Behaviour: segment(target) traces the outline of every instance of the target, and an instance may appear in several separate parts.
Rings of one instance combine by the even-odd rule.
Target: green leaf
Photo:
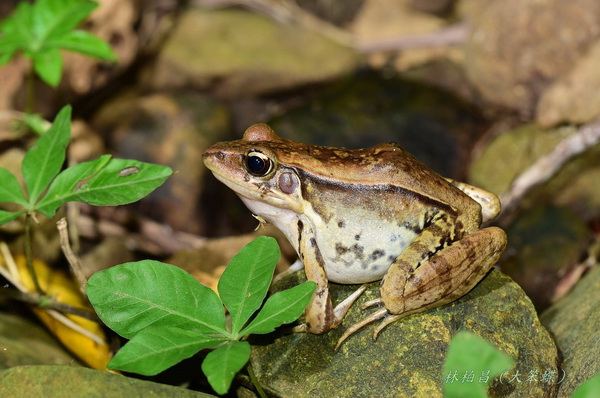
[[[41,201],[37,204],[36,209],[48,217],[52,217],[58,208],[69,201],[73,201],[77,199],[78,193],[78,188],[105,167],[112,157],[109,155],[103,155],[97,159],[72,166],[61,172],[52,182],[46,194]]]
[[[444,367],[443,381],[445,398],[471,397],[476,398],[485,398],[488,384],[479,382],[479,377],[486,374],[489,382],[496,376],[513,366],[514,360],[493,346],[484,339],[469,332],[461,331],[454,336],[450,344]],[[462,379],[466,375],[473,375],[473,379]]]
[[[244,247],[230,262],[220,278],[218,285],[219,296],[229,311],[231,317],[232,333],[235,336],[251,316],[261,305],[266,295],[271,282],[275,267],[280,255],[279,246],[274,238],[261,236],[257,238]]]
[[[56,37],[69,32],[79,25],[98,5],[96,2],[84,0],[39,0],[34,4],[33,15],[34,24],[33,29],[37,37],[42,38]]]
[[[151,260],[122,264],[96,273],[89,279],[86,289],[89,299],[102,321],[117,333],[127,338],[131,338],[147,327],[173,327],[210,334],[229,335],[226,329],[224,308],[217,295],[210,289],[200,284],[188,273],[177,267]]]
[[[29,28],[33,25],[32,10],[32,5],[27,2],[19,2],[12,15],[4,20],[0,26],[0,31],[4,36],[1,40],[8,42],[11,46],[25,49],[32,40],[31,29]]]
[[[12,212],[1,210],[0,211],[0,225],[2,225],[11,221],[15,219],[25,212],[25,211]]]
[[[9,171],[5,169],[0,167],[0,202],[4,202],[15,203],[19,204],[23,206],[27,206],[27,201],[23,194],[21,187],[18,182],[15,176]]]
[[[75,52],[92,57],[105,60],[116,61],[117,59],[110,45],[101,39],[85,31],[76,30],[67,33],[59,38],[52,40],[51,44],[56,47]]]
[[[56,87],[60,81],[62,72],[63,61],[62,56],[57,48],[48,48],[38,51],[32,54],[33,65],[35,72],[39,75],[41,79],[52,87]]]
[[[34,70],[44,81],[53,86],[57,85],[60,80],[63,61],[59,50],[64,49],[79,52],[85,55],[111,60],[117,59],[108,44],[86,32],[73,30],[99,5],[95,2],[84,0],[39,0],[32,4],[21,2],[10,17],[6,18],[0,26],[0,33],[4,36],[0,38],[0,64],[8,62],[17,50],[22,50],[24,55],[33,60]]]
[[[158,327],[149,327],[141,331],[120,349],[108,365],[108,368],[137,373],[148,376],[155,375],[194,355],[199,351],[206,348],[211,348],[225,341],[225,338],[217,338],[196,332],[168,326]]]
[[[111,159],[103,168],[86,182],[78,187],[72,200],[78,201],[98,206],[113,206],[131,203],[136,201],[147,195],[159,186],[173,173],[172,169],[166,166],[125,159]]]
[[[29,205],[31,206],[35,204],[42,193],[48,186],[60,170],[64,162],[66,149],[70,139],[70,129],[71,107],[65,105],[58,114],[49,130],[39,139],[34,144],[26,153],[22,163],[22,173],[29,196]]]
[[[600,374],[597,374],[580,385],[576,389],[571,398],[594,398],[598,397],[598,391],[600,391]]]
[[[272,332],[280,325],[290,323],[299,318],[309,303],[316,288],[315,282],[306,282],[290,289],[275,293],[267,301],[256,317],[249,325],[240,332],[240,336],[251,334],[264,334]]]
[[[224,394],[229,390],[232,381],[235,375],[249,360],[251,349],[248,342],[229,342],[208,353],[201,366],[203,373],[206,375],[211,386],[218,394]]]

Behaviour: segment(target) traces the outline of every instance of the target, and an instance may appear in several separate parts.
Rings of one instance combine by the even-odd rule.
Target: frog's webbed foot
[[[333,310],[333,321],[327,331],[336,327],[341,323],[345,316],[347,312],[353,304],[360,296],[366,289],[366,284],[364,284],[355,291],[345,299],[336,306]],[[306,323],[296,326],[292,330],[292,332],[297,333],[307,332],[308,331]]]
[[[367,325],[384,318],[381,322],[375,329],[373,335],[373,340],[375,340],[380,332],[388,325],[403,317],[406,314],[398,315],[391,315],[385,307],[382,307],[365,318],[349,327],[339,339],[334,350],[337,350],[346,339],[353,334]],[[383,305],[381,299],[375,299],[364,303],[361,307],[362,310],[377,305]]]

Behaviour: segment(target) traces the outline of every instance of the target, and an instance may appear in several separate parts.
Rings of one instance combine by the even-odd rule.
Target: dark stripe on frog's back
[[[444,178],[417,159],[411,154],[394,143],[385,143],[370,148],[360,149],[348,149],[302,144],[298,144],[302,146],[302,151],[287,152],[277,147],[280,163],[318,179],[336,184],[358,184],[375,189],[379,186],[390,186],[397,192],[401,190],[406,193],[410,192],[418,197],[423,204],[434,204],[441,209],[444,203],[460,203],[459,199],[468,197],[465,193],[448,183]],[[385,180],[390,184],[380,184]],[[304,170],[311,170],[310,173]]]
[[[403,217],[396,214],[398,205],[397,200],[399,196],[405,196],[410,207],[417,205],[423,207],[422,211],[426,212],[428,208],[434,210],[440,210],[454,218],[457,214],[456,209],[445,203],[407,189],[391,184],[364,185],[336,182],[320,178],[301,170],[296,170],[303,182],[301,186],[303,198],[311,197],[311,202],[315,211],[328,223],[335,215],[326,210],[332,208],[332,202],[340,201],[342,206],[349,208],[356,206],[367,208],[375,202],[382,218],[388,217],[392,221],[402,221]],[[411,213],[412,217],[404,217],[404,219],[411,219],[413,224],[420,224],[417,212],[406,211],[404,215]],[[389,207],[394,207],[390,213],[385,212],[385,200],[394,201]]]

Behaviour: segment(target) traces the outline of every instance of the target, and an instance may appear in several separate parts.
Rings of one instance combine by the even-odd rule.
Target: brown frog
[[[466,294],[482,279],[499,258],[506,245],[506,235],[499,227],[480,228],[481,223],[494,218],[500,210],[500,203],[495,195],[478,188],[442,177],[395,144],[385,143],[370,148],[353,150],[305,144],[281,138],[267,125],[257,124],[247,129],[241,140],[217,143],[204,152],[204,162],[217,178],[233,190],[253,213],[281,230],[295,248],[304,265],[307,278],[317,283],[317,289],[305,313],[306,321],[295,330],[320,334],[338,326],[353,303],[364,290],[364,285],[345,300],[334,307],[328,289],[328,281],[344,284],[362,284],[381,279],[380,298],[367,303],[363,307],[379,305],[379,309],[348,329],[337,344],[362,327],[376,320],[383,319],[374,336],[387,325],[404,316],[448,303]]]

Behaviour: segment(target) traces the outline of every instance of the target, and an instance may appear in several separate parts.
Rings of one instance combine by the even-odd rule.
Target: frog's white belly
[[[412,230],[381,220],[367,220],[363,219],[362,222],[343,226],[333,223],[317,233],[316,240],[324,261],[327,278],[333,282],[347,284],[354,284],[370,282],[382,279],[391,265],[405,248],[416,238],[417,234]]]

